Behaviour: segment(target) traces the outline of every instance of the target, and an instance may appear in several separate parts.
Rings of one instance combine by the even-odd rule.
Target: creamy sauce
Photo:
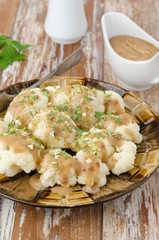
[[[74,121],[78,127],[83,129],[85,130],[89,130],[94,124],[94,109],[93,111],[94,105],[94,101],[97,96],[97,91],[99,90],[94,89],[90,89],[84,86],[64,86],[66,87],[61,87],[56,90],[57,94],[54,94],[54,96],[52,96],[51,100],[53,103],[57,101],[60,97],[60,101],[64,104],[69,108],[65,111]]]
[[[40,153],[41,151],[37,148],[35,148],[33,144],[36,144],[36,142],[32,139],[29,137],[29,134],[22,131],[17,134],[18,135],[14,134],[8,134],[4,136],[0,136],[0,141],[3,145],[4,146],[4,150],[9,149],[7,150],[11,149],[14,153],[22,153],[26,152],[31,154],[36,162],[37,163],[39,163],[41,161],[41,157]]]
[[[45,155],[44,159],[41,164],[41,167],[45,169],[51,169],[51,168],[58,173],[58,176],[60,181],[62,185],[67,185],[69,181],[69,173],[71,168],[74,168],[76,175],[80,174],[81,168],[81,163],[77,160],[75,159],[71,156],[67,154],[65,155],[61,154],[56,156],[51,154],[52,153],[49,153]]]
[[[85,163],[83,164],[82,165],[81,172],[82,170],[82,172],[85,176],[85,184],[90,187],[94,187],[99,185],[99,180],[100,182],[99,175],[100,166],[98,157],[91,153],[87,153],[86,151],[84,158]],[[93,160],[92,161],[92,163],[89,163],[85,162],[89,159]]]
[[[74,123],[68,115],[62,112],[58,112],[57,110],[46,109],[46,110],[41,113],[40,113],[33,118],[31,122],[32,125],[31,129],[35,135],[45,142],[46,142],[47,147],[52,146],[59,148],[71,148],[71,145],[75,137],[77,137],[77,132],[75,128],[75,124]],[[39,124],[40,124],[43,123],[43,134],[39,133],[41,134],[38,137],[39,132],[37,130]]]
[[[45,188],[42,184],[40,180],[40,175],[37,173],[35,174],[34,175],[30,177],[29,182],[30,186],[34,189],[38,191],[42,190],[46,189]]]
[[[112,47],[118,54],[124,58],[135,61],[142,61],[147,60],[153,57],[159,50],[157,47],[150,43],[141,39],[129,36],[123,35],[121,36],[117,36],[110,39],[110,43]]]

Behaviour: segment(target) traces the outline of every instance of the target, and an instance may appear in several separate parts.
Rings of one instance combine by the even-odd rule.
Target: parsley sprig
[[[9,36],[5,35],[0,35],[0,49],[2,49],[0,53],[0,68],[3,69],[7,68],[10,65],[15,61],[22,60],[28,57],[20,52],[31,46],[32,45],[28,45],[30,44],[23,45],[18,41],[10,39]]]

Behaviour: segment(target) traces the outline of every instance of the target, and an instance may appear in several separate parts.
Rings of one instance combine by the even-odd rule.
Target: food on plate
[[[142,137],[140,133],[139,132],[140,129],[134,118],[130,114],[126,113],[122,113],[117,116],[112,114],[112,112],[107,112],[107,114],[102,116],[104,117],[97,123],[96,122],[96,127],[100,128],[101,129],[106,129],[112,133],[113,133],[119,136],[122,140],[131,141],[135,143],[139,143],[142,141]]]
[[[76,177],[80,172],[80,162],[78,162],[76,158],[73,157],[69,154],[62,150],[57,148],[57,149],[50,150],[44,157],[44,158],[40,164],[41,168],[40,171],[41,175],[40,177],[42,184],[46,187],[53,186],[56,184],[64,186],[71,186],[75,185],[77,181],[77,177]]]
[[[39,88],[35,88],[33,89],[26,89],[16,96],[10,105],[5,116],[4,120],[7,124],[11,122],[13,119],[16,120],[16,124],[20,126],[20,128],[28,126],[29,123],[32,118],[38,113],[42,110],[46,108],[48,103],[48,99],[47,92]]]
[[[112,165],[110,169],[114,174],[118,175],[132,169],[133,168],[136,151],[136,145],[132,142],[126,141],[122,141],[121,146],[118,147],[117,145],[116,150],[112,157],[108,160],[110,163],[113,162],[113,167]]]
[[[69,115],[63,112],[58,112],[60,111],[50,109],[46,109],[38,114],[36,114],[34,118],[32,118],[28,127],[36,137],[37,137],[46,143],[47,147],[51,147],[52,146],[58,148],[69,148],[73,150],[74,150],[74,143],[73,141],[77,135],[76,125]]]
[[[10,125],[8,129],[0,135],[0,173],[6,175],[10,177],[13,176],[22,171],[29,173],[33,170],[35,170],[41,160],[41,150],[45,147],[38,141],[29,133],[19,129],[17,129]]]
[[[100,158],[102,162],[103,162],[107,165],[108,169],[117,175],[118,175],[132,169],[133,167],[136,151],[136,145],[132,142],[128,141],[124,141],[120,138],[118,134],[115,135],[107,130],[103,130],[94,128],[92,128],[88,134],[84,134],[81,138],[78,143],[82,150],[83,150],[89,153],[92,153]]]
[[[124,103],[122,98],[118,93],[111,91],[107,91],[103,92],[105,93],[104,97],[105,105],[105,113],[110,112],[113,114],[117,115],[121,113],[125,112]],[[98,112],[100,112],[99,110]]]
[[[80,129],[87,130],[88,130],[92,127],[93,127],[96,121],[95,114],[96,111],[104,112],[105,108],[105,102],[104,104],[105,96],[104,92],[96,89],[89,89],[88,87],[79,85],[72,85],[74,86],[70,86],[53,88],[50,90],[51,94],[51,102],[50,107],[51,107],[58,110],[59,109],[64,111],[68,114],[69,114],[72,119]]]
[[[96,155],[89,151],[84,150],[80,150],[76,155],[79,162],[81,162],[81,172],[78,176],[78,183],[85,185],[83,188],[86,192],[94,193],[98,191],[100,187],[104,186],[106,183],[107,181],[105,176],[109,174],[109,170],[106,164],[101,162],[101,161]]]
[[[118,175],[132,169],[134,165],[134,161],[136,153],[136,147],[135,143],[140,143],[142,139],[139,126],[131,115],[125,112],[124,102],[120,95],[112,91],[105,91],[94,89],[79,85],[56,87],[49,86],[45,88],[26,89],[17,96],[10,105],[3,120],[0,123],[0,173],[9,176],[13,176],[22,171],[29,173],[33,170],[37,172],[35,179],[39,176],[39,180],[44,187],[59,185],[65,187],[69,187],[78,183],[82,185],[84,190],[90,193],[94,193],[98,191],[100,187],[104,186],[107,181],[107,176],[111,172]]]

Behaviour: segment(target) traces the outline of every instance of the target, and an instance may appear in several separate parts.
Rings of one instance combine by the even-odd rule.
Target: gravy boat
[[[121,35],[127,35],[138,38],[142,39],[154,45],[159,49],[159,42],[153,38],[142,29],[138,25],[125,15],[121,13],[115,12],[111,12],[103,15],[101,20],[105,47],[108,60],[112,68],[122,83],[124,87],[128,88],[132,90],[141,91],[149,89],[152,85],[159,82],[159,52],[151,58],[147,60],[141,61],[135,61],[126,59],[122,57],[114,51],[110,44],[109,39],[116,36]]]

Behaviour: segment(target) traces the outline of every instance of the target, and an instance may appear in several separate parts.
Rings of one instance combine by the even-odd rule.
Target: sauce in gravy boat
[[[112,68],[122,83],[124,87],[134,90],[140,91],[149,89],[152,85],[159,82],[159,51],[151,58],[147,60],[137,61],[127,59],[120,56],[112,47],[109,40],[114,37],[122,35],[130,36],[144,40],[152,44],[159,49],[159,42],[154,39],[129,18],[121,13],[113,12],[103,14],[102,19],[102,27],[106,52],[108,60]]]

